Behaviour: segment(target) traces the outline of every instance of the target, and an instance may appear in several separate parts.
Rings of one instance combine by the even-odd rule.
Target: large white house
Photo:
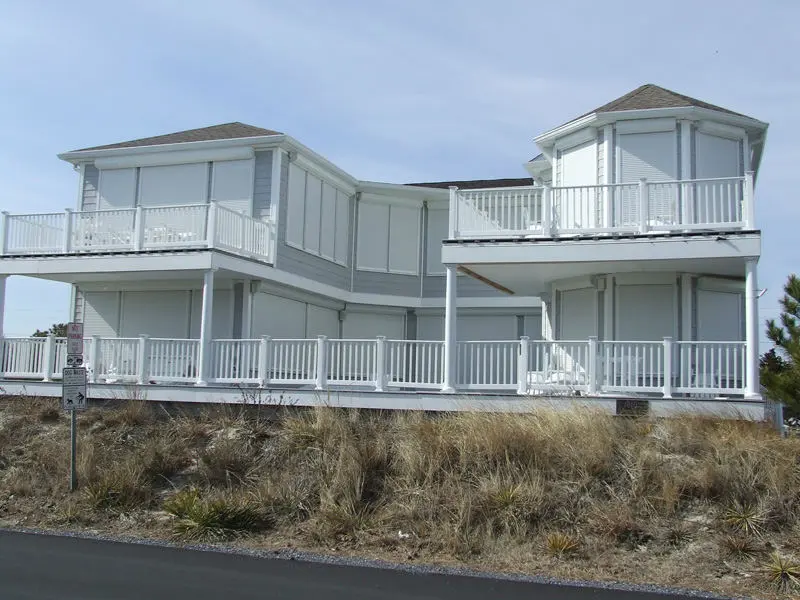
[[[359,399],[381,397],[386,406],[409,406],[426,398],[464,397],[477,390],[489,395],[562,396],[603,399],[629,397],[759,403],[756,271],[762,236],[756,225],[754,189],[768,124],[749,117],[649,84],[535,137],[538,156],[523,165],[529,175],[516,179],[394,184],[358,180],[287,134],[236,122],[67,152],[58,157],[74,165],[78,181],[78,205],[57,214],[2,214],[0,225],[0,299],[9,274],[71,283],[71,317],[85,324],[85,358],[96,393],[124,382],[144,385],[148,394],[193,399],[228,394],[232,384],[338,393]],[[64,340],[5,338],[1,365],[6,391],[58,379],[64,360]],[[42,383],[38,389],[57,393],[57,385]]]

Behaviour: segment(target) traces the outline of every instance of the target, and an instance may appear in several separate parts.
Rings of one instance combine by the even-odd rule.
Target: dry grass
[[[255,538],[262,544],[290,542],[307,548],[369,553],[392,559],[464,563],[480,567],[632,581],[657,581],[733,594],[775,595],[770,577],[789,591],[797,567],[787,558],[759,567],[772,548],[782,558],[800,550],[795,538],[800,526],[800,439],[780,439],[758,424],[691,418],[665,420],[619,419],[586,410],[524,414],[457,414],[383,413],[328,409],[282,409],[272,422],[250,407],[216,407],[179,415],[136,399],[90,410],[79,416],[79,495],[66,493],[68,422],[50,401],[0,402],[0,520],[29,523],[51,513],[49,524],[117,528],[121,518],[146,534],[209,540]]]

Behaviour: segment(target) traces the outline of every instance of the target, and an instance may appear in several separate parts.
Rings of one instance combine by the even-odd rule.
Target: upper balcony
[[[634,183],[556,187],[544,186],[462,190],[450,187],[450,239],[502,238],[507,237],[551,238],[561,236],[640,234],[705,230],[716,231],[754,230],[753,173],[749,172],[743,177],[663,181],[648,181],[644,179]]]
[[[16,214],[0,213],[0,256],[26,256],[88,254],[186,249],[217,249],[269,263],[273,262],[275,233],[274,222],[255,219],[212,202],[211,203],[176,206],[139,206],[135,208],[76,212],[68,209],[60,213],[30,214]]]

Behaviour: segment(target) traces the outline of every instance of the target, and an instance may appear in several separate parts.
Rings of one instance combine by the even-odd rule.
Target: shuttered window
[[[622,134],[618,136],[618,145],[620,172],[618,182],[623,183],[638,183],[641,178],[645,178],[650,182],[676,180],[677,157],[676,132],[661,132]],[[674,204],[676,196],[671,190],[655,186],[650,193],[650,221],[660,221],[673,222],[678,208]],[[623,224],[638,223],[639,217],[638,192],[627,188],[617,192],[616,210],[618,216],[617,221]]]
[[[206,202],[208,193],[208,165],[204,163],[193,163],[189,164],[162,166],[142,167],[140,171],[139,202],[142,206],[161,206],[195,204],[201,204]]]
[[[99,196],[100,200],[99,205],[99,210],[109,210],[131,208],[135,206],[136,182],[136,168],[125,168],[123,169],[114,169],[104,170],[100,172],[99,181]]]

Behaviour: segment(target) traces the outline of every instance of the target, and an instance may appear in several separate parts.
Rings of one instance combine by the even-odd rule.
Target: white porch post
[[[201,317],[198,372],[196,384],[200,386],[204,386],[208,384],[211,362],[212,346],[211,348],[212,334],[213,294],[215,269],[210,269],[204,273],[202,300]]]
[[[757,259],[750,259],[745,262],[745,329],[746,351],[746,380],[745,399],[760,399],[759,362],[759,330],[758,307]]]
[[[2,339],[4,335],[4,320],[5,306],[6,284],[8,276],[6,275],[0,275],[0,339]]]
[[[457,339],[456,331],[457,313],[457,278],[456,265],[448,264],[446,268],[445,326],[444,331],[444,368],[442,392],[450,393],[455,392]]]

